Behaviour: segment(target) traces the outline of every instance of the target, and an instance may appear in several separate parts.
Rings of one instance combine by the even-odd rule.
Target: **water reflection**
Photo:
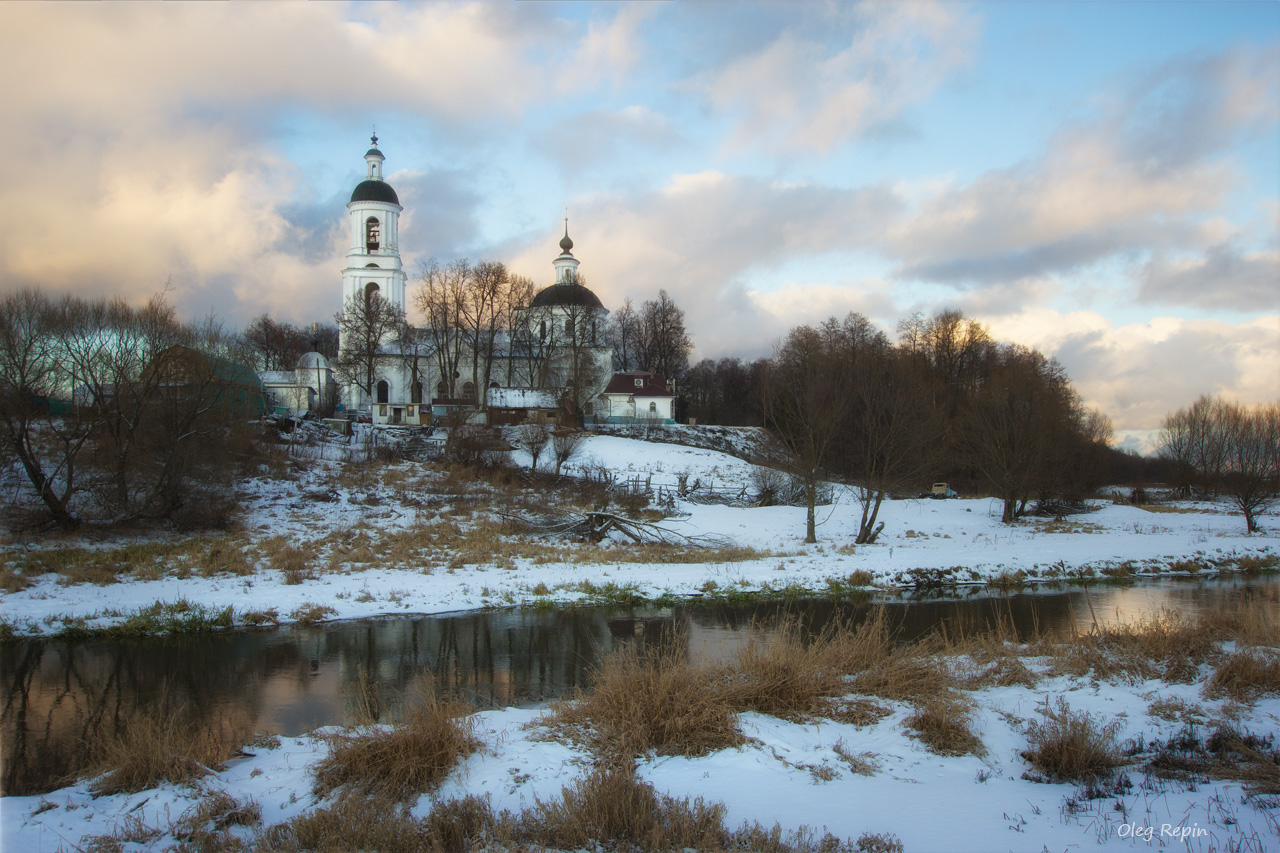
[[[137,710],[289,735],[314,726],[349,722],[358,704],[392,718],[402,697],[423,676],[483,707],[528,704],[566,695],[585,683],[596,660],[623,644],[657,642],[664,632],[674,630],[686,637],[689,656],[705,660],[730,656],[746,641],[750,625],[772,626],[785,616],[797,616],[806,629],[817,630],[837,616],[858,623],[873,607],[865,602],[815,600],[735,607],[691,604],[666,609],[519,611],[339,623],[334,625],[124,643],[25,640],[0,646],[4,794],[20,794],[46,790],[82,761],[93,740],[115,734]],[[891,620],[908,640],[940,627],[954,637],[1002,623],[1024,637],[1047,631],[1131,621],[1167,608],[1189,614],[1254,593],[1280,602],[1280,582],[1233,578],[1195,583],[1156,580],[1122,588],[1111,587],[884,602]]]

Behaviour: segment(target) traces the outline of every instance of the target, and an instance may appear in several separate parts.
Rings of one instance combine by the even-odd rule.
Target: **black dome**
[[[604,307],[596,295],[586,287],[575,283],[564,283],[553,285],[543,289],[531,300],[531,307],[572,306],[580,306],[590,308],[600,308]]]
[[[398,196],[392,187],[384,181],[378,180],[366,180],[355,186],[349,202],[366,201],[384,202],[399,205]]]

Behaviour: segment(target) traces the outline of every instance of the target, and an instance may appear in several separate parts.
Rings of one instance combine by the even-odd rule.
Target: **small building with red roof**
[[[616,372],[600,396],[596,416],[601,422],[622,424],[641,423],[675,423],[674,408],[676,395],[673,382],[664,376],[648,371]]]

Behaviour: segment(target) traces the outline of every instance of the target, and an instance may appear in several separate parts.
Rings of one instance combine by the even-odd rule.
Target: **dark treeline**
[[[1219,398],[1203,396],[1190,406],[1165,417],[1158,442],[1158,452],[1178,490],[1187,496],[1197,493],[1225,496],[1243,513],[1249,533],[1259,531],[1257,518],[1280,498],[1280,403],[1264,404],[1250,408]]]
[[[1140,479],[1147,471],[1135,458],[1108,448],[1112,425],[1103,413],[1085,408],[1060,364],[1031,348],[994,341],[984,326],[954,310],[928,318],[918,315],[900,323],[896,344],[859,314],[791,330],[770,358],[747,362],[732,358],[700,361],[684,374],[681,386],[686,415],[702,423],[766,426],[789,452],[810,504],[809,539],[814,537],[812,508],[821,478],[836,477],[858,486],[864,504],[859,542],[874,541],[879,504],[891,493],[913,493],[938,480],[1002,499],[1004,521],[1011,521],[1038,503],[1078,499],[1121,471]]]

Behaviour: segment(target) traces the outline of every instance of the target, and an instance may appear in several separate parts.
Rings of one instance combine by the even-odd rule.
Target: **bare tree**
[[[811,327],[803,326],[792,330],[767,365],[761,384],[761,403],[766,426],[793,459],[806,493],[806,543],[816,543],[816,504],[819,478],[840,437],[851,405],[847,374],[839,368],[839,353],[830,339]]]
[[[692,349],[692,341],[684,327],[684,313],[664,289],[659,292],[658,300],[645,301],[639,314],[639,329],[640,333],[637,354],[641,367],[662,375],[671,380],[680,379],[687,368],[689,354]]]
[[[1280,404],[1261,405],[1252,409],[1205,395],[1187,408],[1166,416],[1158,442],[1159,454],[1187,473],[1186,478],[1200,484],[1205,488],[1223,491],[1244,515],[1248,532],[1260,530],[1257,518],[1280,497]]]
[[[606,332],[606,341],[613,351],[613,370],[625,372],[640,368],[638,351],[640,335],[640,320],[631,299],[627,298],[620,307],[611,314]]]
[[[37,495],[58,525],[68,529],[79,525],[72,503],[78,489],[77,464],[96,424],[92,416],[83,417],[70,407],[75,381],[62,349],[68,303],[58,306],[36,290],[23,290],[0,299],[0,436],[7,451],[18,460]]]
[[[460,377],[461,360],[466,344],[463,333],[469,284],[472,274],[470,265],[464,258],[443,267],[433,258],[422,271],[418,290],[415,296],[418,307],[424,318],[424,328],[446,398],[457,398],[457,381]]]
[[[551,439],[546,427],[540,424],[527,423],[522,425],[517,429],[515,445],[529,454],[531,460],[530,469],[536,472],[540,457]]]
[[[353,295],[335,317],[339,330],[341,346],[335,369],[342,382],[360,388],[366,400],[373,398],[378,363],[388,342],[404,340],[407,334],[405,314],[398,306],[381,298],[375,291],[362,295]]]
[[[565,464],[576,456],[581,447],[582,434],[573,428],[559,427],[552,432],[551,443],[552,455],[555,462],[555,475],[559,477]]]
[[[1055,470],[1055,453],[1070,434],[1079,412],[1078,401],[1060,365],[1037,352],[1018,345],[1001,347],[996,362],[977,393],[971,399],[963,425],[963,442],[970,462],[1003,502],[1002,522],[1012,523],[1025,505]]]
[[[311,349],[311,340],[308,332],[291,324],[278,322],[264,314],[251,321],[245,328],[242,335],[254,357],[253,366],[265,370],[292,370],[302,355]]]

